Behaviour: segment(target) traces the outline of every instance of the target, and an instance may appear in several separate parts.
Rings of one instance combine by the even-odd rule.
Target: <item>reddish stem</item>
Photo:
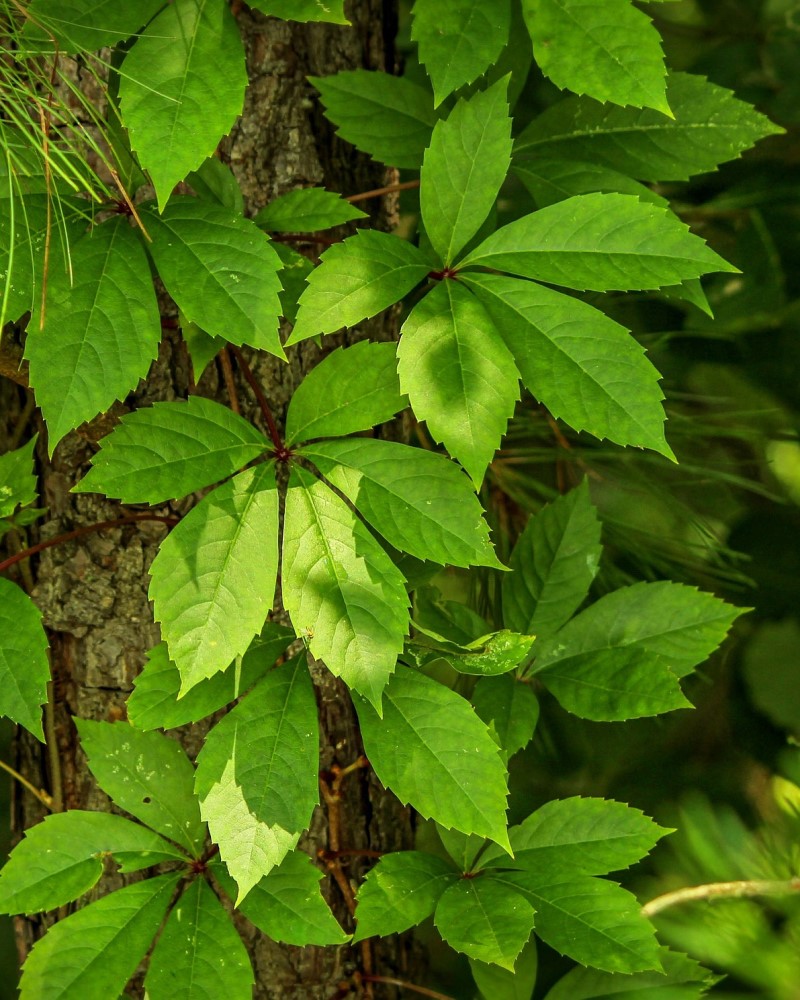
[[[275,449],[275,456],[281,461],[288,461],[291,452],[286,447],[282,440],[267,400],[262,388],[256,379],[250,367],[239,349],[229,344],[229,348],[235,357],[245,378],[255,395],[264,418],[268,426],[271,439]]]
[[[353,195],[346,198],[348,202],[353,203],[388,194],[416,188],[420,187],[420,179],[396,183]]]
[[[362,974],[361,978],[366,982],[371,982],[380,983],[397,986],[437,1000],[454,1000],[449,996],[422,986],[417,985],[397,978],[377,975]]]

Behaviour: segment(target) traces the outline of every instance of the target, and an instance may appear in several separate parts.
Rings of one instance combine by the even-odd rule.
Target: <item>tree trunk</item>
[[[46,550],[17,576],[41,608],[50,637],[54,696],[46,715],[48,746],[43,748],[23,732],[16,742],[16,766],[31,782],[50,791],[58,808],[108,809],[108,798],[96,787],[78,744],[72,717],[114,721],[125,719],[125,701],[148,650],[160,639],[147,598],[147,570],[167,529],[155,520],[102,531]],[[292,24],[242,10],[237,14],[246,44],[250,84],[243,117],[220,152],[237,174],[250,215],[277,194],[312,183],[348,194],[379,187],[393,178],[338,140],[321,114],[307,76],[361,67],[392,70],[393,4],[379,0],[353,0],[348,11],[353,27]],[[50,462],[42,446],[38,450],[42,502],[50,513],[39,534],[44,538],[127,514],[131,509],[97,496],[70,494],[70,489],[86,472],[97,442],[129,407],[185,396],[192,386],[188,356],[165,306],[166,329],[160,356],[147,382],[129,400],[62,441]],[[375,955],[368,949],[278,947],[242,920],[240,927],[253,959],[257,997],[312,1000],[361,994],[356,969],[409,979],[409,954],[404,943],[382,944]],[[303,846],[314,857],[327,848],[381,851],[410,846],[411,818],[365,768],[356,769],[341,782],[342,797],[318,808]],[[321,667],[314,670],[320,709],[322,784],[331,790],[337,772],[358,760],[362,748],[347,689]],[[293,351],[289,365],[263,355],[250,360],[279,421],[296,385],[321,354],[307,343]],[[348,881],[363,874],[363,864],[345,861],[329,880],[327,896],[347,930],[352,927]],[[17,786],[13,811],[15,835],[42,819],[44,807],[33,795]],[[22,957],[50,922],[69,913],[68,907],[55,916],[17,920],[19,952]],[[203,395],[229,401],[220,370],[212,363],[196,389]],[[233,372],[242,413],[261,425],[261,416],[240,371]],[[193,758],[199,750],[207,726],[197,725],[173,732]],[[393,222],[393,200],[377,199],[364,204],[374,210],[373,224],[387,229]],[[392,317],[366,325],[359,334],[384,339],[396,336]],[[14,425],[9,403],[9,417],[0,422],[0,452],[5,451]],[[185,514],[196,497],[157,509],[159,513]],[[130,880],[109,872],[98,892],[107,892]],[[142,996],[140,980],[134,981],[130,995]],[[342,340],[326,337],[326,351]],[[381,986],[374,996],[395,996]]]

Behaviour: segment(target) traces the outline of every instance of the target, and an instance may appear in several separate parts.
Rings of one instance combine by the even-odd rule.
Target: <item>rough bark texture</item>
[[[108,800],[93,781],[77,741],[72,716],[111,721],[125,719],[125,701],[147,652],[159,639],[147,599],[148,567],[166,530],[159,522],[146,522],[98,533],[45,551],[18,580],[29,587],[44,616],[51,640],[54,699],[48,722],[49,747],[45,750],[23,734],[17,742],[17,767],[34,783],[50,790],[63,808],[108,809]],[[353,0],[349,10],[353,27],[289,24],[243,10],[237,14],[246,44],[250,82],[244,116],[221,150],[241,182],[249,215],[278,193],[316,183],[346,193],[372,189],[393,178],[339,141],[321,114],[305,76],[358,67],[390,70],[394,23],[391,5],[380,0]],[[42,502],[50,511],[39,537],[51,537],[74,528],[123,515],[131,510],[96,496],[70,494],[69,489],[86,471],[97,440],[110,430],[119,414],[134,406],[185,396],[192,383],[186,351],[176,333],[167,330],[159,359],[146,383],[122,405],[63,440],[51,462],[40,448]],[[259,998],[311,1000],[360,994],[352,974],[366,962],[379,974],[412,977],[406,943],[381,944],[375,955],[352,949],[287,948],[272,944],[244,921],[239,925],[252,954]],[[409,846],[411,817],[361,768],[345,780],[339,814],[339,848],[362,850],[391,850]],[[346,689],[322,668],[315,668],[323,743],[320,762],[324,773],[354,762],[361,752],[357,726]],[[251,360],[279,421],[295,386],[320,356],[316,347],[305,344],[293,352],[288,365],[263,356]],[[4,391],[0,451],[6,450],[24,392],[1,379]],[[31,794],[16,790],[14,817],[16,834],[42,818],[43,807]],[[303,846],[314,856],[329,846],[330,829],[324,807],[318,808]],[[17,921],[20,952],[23,956],[53,917]],[[226,401],[224,385],[213,363],[196,388],[201,394]],[[261,417],[241,373],[234,373],[243,413],[261,425]],[[331,879],[327,896],[346,928],[352,924],[340,885]],[[204,729],[200,725],[174,733],[193,757],[201,746]],[[359,334],[390,339],[395,333],[391,318],[365,326]],[[390,227],[393,201],[375,199],[373,224]],[[101,893],[118,887],[124,880],[112,873],[102,882]],[[345,878],[359,878],[364,866],[348,862],[343,868]],[[195,497],[161,510],[183,515]],[[375,997],[393,997],[396,991],[377,985]],[[141,984],[133,983],[129,995],[141,996]],[[326,351],[341,341],[326,337]]]

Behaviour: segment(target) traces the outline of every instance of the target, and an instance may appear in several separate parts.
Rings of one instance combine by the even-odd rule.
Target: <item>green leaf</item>
[[[71,809],[65,812],[50,814],[40,823],[28,829],[23,840],[15,847],[0,874],[0,912],[13,914],[36,912],[55,909],[80,897],[95,885],[103,874],[105,856],[112,855],[122,871],[130,872],[168,861],[186,861],[185,855],[157,834],[146,828],[114,814]]]
[[[24,47],[39,51],[53,51],[53,37],[62,54],[72,55],[80,51],[94,52],[106,46],[114,46],[126,40],[153,17],[162,5],[161,0],[127,0],[123,5],[116,0],[32,0],[25,10],[28,17],[23,30]]]
[[[447,280],[440,283],[415,306],[403,326],[397,353],[401,389],[408,395],[417,418],[426,421],[430,434],[461,462],[476,484],[480,483],[487,467],[499,445],[519,394],[519,375],[509,352],[485,310],[474,296],[458,282]]]
[[[200,198],[221,206],[238,216],[243,215],[244,207],[242,191],[229,165],[222,162],[215,154],[205,160],[198,169],[188,174],[186,180]]]
[[[41,706],[47,702],[47,683],[51,679],[47,652],[49,643],[42,624],[42,615],[29,596],[12,581],[0,577],[0,714],[23,726],[44,743],[44,738],[41,717]]]
[[[400,168],[416,169],[420,166],[437,117],[430,92],[404,78],[385,73],[359,69],[322,77],[307,78],[319,92],[326,115],[337,127],[337,135],[383,163]]]
[[[688,956],[661,948],[659,954],[664,972],[644,972],[627,975],[576,967],[562,977],[546,995],[545,1000],[660,1000],[700,1000],[713,980],[709,972]]]
[[[512,144],[507,92],[508,79],[504,78],[486,90],[458,102],[446,120],[437,122],[421,170],[420,205],[425,230],[435,251],[447,267],[478,231],[491,211],[510,166]]]
[[[101,787],[119,807],[171,840],[187,849],[193,857],[200,857],[205,839],[205,829],[193,791],[194,769],[185,752],[176,741],[155,732],[141,732],[127,723],[113,724],[75,718],[75,724],[92,773]]]
[[[473,289],[495,323],[517,365],[527,389],[555,415],[577,430],[588,430],[600,439],[607,438],[620,444],[647,447],[671,458],[675,458],[664,437],[664,413],[658,372],[648,360],[643,349],[624,328],[597,309],[580,300],[532,282],[521,281],[501,275],[472,273],[463,275],[462,283]]]
[[[418,43],[420,60],[425,66],[432,82],[436,105],[440,104],[450,93],[475,80],[493,66],[508,41],[511,17],[509,0],[494,0],[490,5],[477,0],[414,0],[411,38]]]
[[[485,1000],[531,1000],[538,973],[538,958],[535,938],[531,938],[515,961],[513,971],[509,971],[498,966],[489,965],[474,959],[469,960],[470,968],[476,984]]]
[[[191,322],[179,312],[179,324],[182,336],[190,356],[195,383],[199,381],[208,366],[226,345],[227,341],[221,337],[214,337],[208,334],[196,324]]]
[[[436,265],[412,244],[393,234],[364,229],[347,239],[331,247],[321,255],[321,264],[309,275],[307,289],[300,298],[296,324],[286,343],[288,347],[316,335],[336,332],[344,327],[350,327],[381,312],[398,301],[425,278]]]
[[[314,269],[314,264],[306,257],[282,243],[274,242],[273,248],[282,261],[282,268],[279,275],[282,286],[280,297],[282,315],[290,323],[296,322],[296,318],[299,298],[307,286],[307,279]]]
[[[131,145],[153,181],[160,208],[164,208],[175,185],[203,163],[214,151],[220,139],[229,132],[242,109],[247,81],[242,43],[238,26],[228,7],[213,0],[177,0],[153,19],[126,56],[121,70],[120,101],[123,120],[129,131]]]
[[[497,677],[486,677],[479,679],[472,693],[471,701],[477,714],[487,726],[491,725],[507,758],[526,746],[532,738],[539,717],[539,705],[531,686],[508,675],[502,675]]]
[[[713,271],[736,272],[736,268],[722,259],[673,215],[656,206],[644,203],[634,196],[612,193],[597,193],[573,197],[516,220],[497,230],[467,256],[460,266],[479,265],[579,290],[646,290],[674,284]]]
[[[351,938],[341,928],[320,892],[320,880],[324,877],[308,856],[298,850],[286,855],[282,862],[257,883],[238,907],[239,911],[264,933],[277,942],[297,946],[321,946],[342,944]],[[235,884],[222,865],[213,865],[213,872],[234,899],[236,894]]]
[[[582,876],[549,880],[539,874],[527,871],[496,873],[493,879],[522,894],[536,908],[536,934],[552,948],[582,964],[613,972],[631,973],[660,969],[659,949],[652,926],[641,916],[639,903],[633,895],[616,884],[607,880]]]
[[[169,657],[166,643],[161,643],[148,652],[148,661],[134,682],[134,689],[126,701],[129,721],[139,729],[148,730],[156,728],[171,729],[205,718],[237,699],[263,676],[294,638],[294,631],[268,621],[260,636],[253,641],[244,655],[237,659],[222,672],[197,684],[183,697],[179,698],[181,679],[179,669]]]
[[[340,194],[320,188],[311,187],[292,191],[276,198],[258,212],[253,221],[263,229],[273,232],[312,233],[338,226],[357,219],[366,218],[367,214],[348,202]]]
[[[566,709],[584,717],[605,721],[639,717],[691,706],[680,691],[678,680],[708,656],[719,645],[741,610],[695,588],[667,581],[634,584],[603,596],[538,647],[534,670]]]
[[[128,503],[159,503],[184,496],[229,476],[270,447],[267,439],[249,423],[226,407],[207,399],[192,394],[186,401],[162,402],[127,413],[111,434],[102,439],[99,453],[94,456],[92,469],[72,490],[77,493],[100,492]]]
[[[382,721],[373,708],[360,699],[355,699],[366,753],[380,781],[404,803],[408,803],[426,818],[432,818],[445,827],[490,838],[505,848],[508,844],[505,821],[507,774],[494,741],[467,701],[450,689],[423,675],[402,666],[388,683],[384,696],[384,713]]]
[[[24,506],[34,501],[37,496],[37,479],[34,473],[34,451],[37,435],[34,435],[26,444],[0,456],[0,517],[6,517],[12,514],[18,506]]]
[[[504,577],[502,583],[503,613],[504,621],[511,629],[534,634],[540,639],[560,628],[572,615],[584,600],[598,571],[602,547],[600,543],[601,526],[590,497],[588,479],[584,478],[578,486],[567,494],[556,499],[530,518],[511,555],[510,564],[513,572]]]
[[[278,565],[278,499],[273,462],[267,462],[239,474],[207,495],[168,535],[151,565],[149,595],[170,655],[181,673],[181,694],[227,667],[238,656],[242,655],[262,628],[273,605]]]
[[[666,96],[673,118],[651,109],[642,110],[604,105],[585,97],[570,97],[553,105],[529,125],[515,141],[515,151],[520,155],[585,161],[605,166],[645,181],[678,181],[715,169],[719,164],[735,158],[761,138],[783,131],[750,105],[736,99],[730,91],[711,83],[701,76],[673,72],[668,78]]]
[[[228,1000],[250,1000],[255,980],[247,951],[228,914],[204,879],[196,878],[188,886],[171,911],[148,964],[144,987],[150,1000],[171,1000],[178,996],[216,997]]]
[[[647,106],[669,115],[670,109],[665,96],[665,69],[660,37],[647,14],[633,6],[630,0],[524,0],[523,9],[534,46],[534,55],[541,70],[557,87],[620,105]]]
[[[395,548],[423,559],[454,566],[482,565],[500,567],[489,537],[489,529],[483,517],[483,511],[470,482],[459,467],[442,455],[388,441],[360,438],[325,441],[301,449],[301,453],[310,458],[330,482],[351,501],[362,516]]]
[[[338,348],[324,358],[308,373],[295,391],[289,403],[286,421],[286,444],[323,436],[344,436],[368,429],[389,420],[408,404],[401,393],[396,368],[396,345],[392,343],[374,343],[362,341],[347,348]]]
[[[344,12],[344,0],[253,0],[250,6],[266,14],[284,19],[302,22],[315,21],[330,22],[338,24],[349,24]]]
[[[377,707],[381,702],[381,694],[394,667],[408,628],[408,600],[401,574],[364,525],[330,488],[301,468],[293,468],[287,493],[284,525],[282,573],[283,600],[297,634],[305,637],[312,655],[324,661],[329,670]]]
[[[510,971],[528,939],[534,926],[535,910],[524,896],[492,878],[483,876],[473,879],[462,879],[445,891],[436,908],[435,925],[444,940],[454,949],[482,962],[496,964]]]
[[[447,829],[436,823],[436,832],[447,853],[461,874],[472,873],[476,857],[487,845],[485,838],[475,835],[466,835],[455,830]]]
[[[85,1000],[107,1000],[121,995],[162,923],[180,874],[171,874],[135,883],[112,893],[59,921],[34,945],[23,967],[20,1000],[59,1000],[79,996]]]
[[[534,642],[534,636],[515,633],[508,630],[503,630],[480,638],[471,643],[464,653],[448,653],[445,657],[452,667],[460,673],[477,676],[495,676],[507,673],[526,659]]]
[[[238,345],[246,344],[284,359],[285,355],[278,334],[278,318],[281,312],[279,296],[281,260],[266,237],[253,222],[225,208],[199,198],[179,197],[171,199],[160,217],[152,210],[144,212],[144,221],[152,240],[148,248],[167,291],[188,319],[201,325],[204,331]]]
[[[25,355],[30,363],[30,380],[48,426],[48,444],[50,455],[67,432],[108,409],[115,400],[121,399],[147,375],[151,362],[155,359],[161,337],[160,317],[147,259],[140,239],[123,217],[117,217],[102,224],[74,244],[71,253],[74,282],[58,267],[49,276],[44,328],[39,329],[40,315],[37,305],[30,323]]]
[[[353,943],[375,936],[384,936],[402,932],[420,923],[433,913],[444,890],[459,880],[460,876],[447,862],[433,855],[414,851],[399,851],[384,855],[370,872],[358,893],[356,932],[353,937]]]
[[[540,209],[573,196],[597,192],[613,192],[635,195],[641,200],[666,208],[669,202],[645,185],[611,168],[595,163],[537,157],[534,161],[525,161],[525,166],[514,166],[513,173],[522,181]]]
[[[318,801],[319,738],[316,699],[303,654],[273,671],[210,731],[197,760],[196,789],[203,818],[208,822],[211,835],[238,886],[237,906],[253,887],[293,849],[301,832],[309,826],[313,810]]]

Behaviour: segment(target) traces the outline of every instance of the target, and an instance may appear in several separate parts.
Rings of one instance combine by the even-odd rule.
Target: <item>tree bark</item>
[[[49,789],[58,808],[108,809],[110,803],[94,782],[78,744],[72,716],[107,721],[125,720],[125,701],[148,650],[160,639],[147,598],[147,570],[167,529],[154,520],[107,530],[46,550],[16,575],[41,608],[51,641],[53,699],[46,714],[48,745],[44,749],[24,732],[17,738],[15,767],[35,785]],[[393,5],[383,0],[353,0],[348,11],[353,26],[300,25],[268,18],[245,8],[236,12],[246,45],[250,84],[243,117],[219,151],[239,179],[251,215],[276,194],[315,183],[348,194],[381,186],[393,178],[336,138],[320,111],[307,76],[360,67],[392,70]],[[365,768],[357,768],[341,782],[342,798],[330,797],[337,771],[357,761],[362,751],[355,717],[346,688],[319,665],[314,666],[322,733],[321,770],[329,800],[316,810],[309,833],[301,845],[314,857],[328,848],[362,851],[396,850],[410,845],[411,817]],[[162,350],[147,382],[126,401],[62,441],[50,461],[41,442],[37,453],[43,504],[50,512],[38,535],[43,539],[131,511],[98,496],[71,494],[69,489],[85,474],[99,438],[108,433],[122,412],[154,401],[184,397],[193,385],[188,356],[168,313]],[[258,998],[320,1000],[361,994],[356,970],[412,978],[410,946],[394,939],[378,949],[280,947],[242,920],[238,923],[252,956]],[[308,342],[292,352],[289,363],[246,353],[280,423],[294,388],[321,354]],[[364,861],[344,859],[325,892],[347,930],[353,927],[346,885],[363,873]],[[15,835],[42,819],[44,807],[33,795],[17,786],[13,810]],[[48,924],[70,912],[66,907],[60,914],[17,920],[19,952],[23,957]],[[227,403],[224,380],[212,363],[195,391]],[[243,414],[265,429],[249,388],[234,365],[235,383]],[[350,338],[391,339],[397,334],[392,316],[365,325]],[[198,724],[172,733],[194,758],[208,727]],[[372,224],[386,229],[394,223],[392,199],[374,199]],[[110,872],[96,892],[101,895],[131,880]],[[157,513],[185,514],[197,497],[159,508]],[[5,451],[14,421],[0,421],[0,451]],[[5,393],[16,401],[24,390],[4,382]],[[372,995],[391,998],[396,993],[380,986]],[[129,995],[142,996],[141,981],[135,980]],[[326,352],[344,338],[326,338]]]

